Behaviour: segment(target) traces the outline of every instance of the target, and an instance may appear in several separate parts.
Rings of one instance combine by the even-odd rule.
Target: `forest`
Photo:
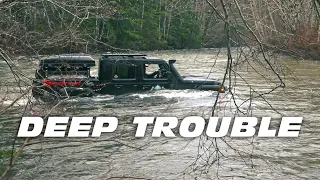
[[[313,127],[319,127],[319,62],[314,60],[320,60],[320,0],[150,0],[0,0],[0,59],[0,72],[2,77],[0,84],[0,179],[66,179],[70,179],[71,175],[80,178],[103,175],[108,175],[110,179],[133,172],[140,177],[138,169],[142,169],[149,173],[150,178],[157,179],[170,174],[177,175],[191,174],[194,180],[203,175],[218,179],[222,176],[235,177],[246,177],[266,179],[316,179],[318,175],[319,159],[313,158],[318,156],[318,129]],[[139,53],[147,50],[147,54],[167,59],[177,59],[177,67],[185,74],[205,75],[206,79],[213,77],[221,80],[222,86],[228,87],[227,94],[185,91],[159,92],[142,96],[93,97],[92,99],[66,99],[45,103],[34,99],[31,94],[37,61],[49,55],[80,53],[95,55],[106,52],[120,52]],[[182,141],[170,140],[132,139],[132,129],[125,126],[133,122],[126,114],[130,112],[131,116],[148,117],[150,112],[169,116],[201,116],[205,114],[211,117],[220,116],[276,116],[281,115],[306,117],[306,124],[300,137],[289,141],[276,138],[271,139],[235,141],[201,135],[199,139]],[[17,132],[21,118],[25,116],[40,116],[46,118],[57,114],[62,115],[95,116],[103,113],[112,116],[120,116],[124,130],[113,136],[95,140],[48,140],[41,138],[17,138]],[[182,158],[178,153],[188,147],[191,151]],[[181,146],[177,152],[178,156],[172,152],[173,147]],[[269,161],[279,168],[277,172],[270,166]],[[155,152],[165,147],[169,149],[161,153]],[[143,169],[140,162],[144,162],[149,169]],[[155,162],[168,162],[159,167]],[[88,163],[77,166],[76,161]],[[120,154],[110,161],[110,156]],[[101,165],[96,159],[101,160]]]
[[[287,1],[279,0],[264,0],[260,1],[252,0],[229,0],[225,1],[215,0],[105,0],[39,0],[35,1],[21,0],[16,1],[10,0],[1,0],[0,7],[2,17],[0,21],[0,47],[8,53],[47,54],[84,52],[98,52],[132,50],[138,51],[145,50],[176,49],[217,48],[227,46],[228,42],[225,32],[226,28],[223,10],[228,12],[228,23],[233,25],[230,32],[231,46],[242,46],[247,43],[255,45],[257,39],[265,46],[276,51],[305,58],[319,59],[320,45],[320,24],[319,18],[320,0],[308,0],[304,1],[294,0]],[[255,34],[252,38],[251,31]]]

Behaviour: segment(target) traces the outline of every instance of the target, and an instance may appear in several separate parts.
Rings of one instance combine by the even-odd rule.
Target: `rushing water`
[[[205,159],[198,159],[197,163],[193,164],[197,158],[198,153],[203,151],[198,148],[200,142],[205,143],[207,148],[211,144],[203,138],[187,139],[179,137],[173,138],[150,138],[150,132],[152,128],[148,129],[145,138],[134,138],[135,127],[131,125],[134,116],[174,116],[180,118],[193,115],[210,117],[217,93],[208,91],[182,90],[164,90],[139,94],[132,94],[117,96],[106,95],[89,98],[77,98],[62,103],[52,114],[60,116],[116,116],[119,120],[119,125],[115,133],[104,133],[100,138],[46,138],[40,137],[30,140],[30,144],[25,147],[22,154],[8,175],[6,179],[104,179],[112,177],[136,177],[154,179],[206,179],[276,179],[318,179],[320,172],[320,124],[319,120],[320,88],[320,64],[315,61],[297,61],[292,59],[280,58],[282,71],[288,75],[284,77],[287,86],[284,90],[280,89],[264,96],[268,100],[269,104],[261,98],[255,98],[252,103],[246,102],[239,109],[244,111],[251,110],[250,115],[259,117],[266,116],[271,116],[274,120],[271,127],[275,129],[279,126],[279,117],[284,116],[304,116],[301,134],[299,138],[225,138],[226,143],[218,138],[217,142],[220,152],[224,155],[207,172],[200,168]],[[148,52],[151,56],[160,57],[166,59],[177,59],[176,67],[182,75],[196,75],[222,79],[224,74],[227,60],[222,54],[217,57],[217,50],[209,50],[181,51],[170,51]],[[15,136],[26,100],[19,100],[12,109],[0,117],[0,150],[9,150]],[[257,66],[255,71],[247,65],[239,66],[237,71],[256,91],[267,92],[273,88],[277,82],[273,75],[265,69]],[[236,109],[232,102],[240,104],[250,96],[250,90],[244,81],[237,77],[235,98],[231,99],[230,94],[219,98],[216,116],[234,116]],[[10,83],[14,78],[5,64],[1,61],[0,72],[1,76],[7,79],[1,79],[1,98],[6,97],[2,102],[3,107],[10,104],[15,97],[19,96],[19,89],[15,83]],[[16,63],[27,77],[32,77],[36,66],[36,61],[17,60]],[[26,109],[26,115],[37,114],[41,116],[46,114],[49,105],[39,105],[33,100],[33,110]],[[18,148],[25,139],[18,139],[16,143]],[[206,158],[213,151],[212,147],[206,153]],[[271,80],[267,81],[258,74],[262,74]],[[97,69],[93,69],[93,75],[97,75]],[[7,163],[8,159],[3,159],[1,163]]]

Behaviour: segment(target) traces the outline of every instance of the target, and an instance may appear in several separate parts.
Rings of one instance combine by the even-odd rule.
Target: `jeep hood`
[[[200,83],[204,84],[202,83],[207,84],[220,84],[219,80],[218,79],[214,79],[201,76],[182,76],[183,82],[186,83]]]

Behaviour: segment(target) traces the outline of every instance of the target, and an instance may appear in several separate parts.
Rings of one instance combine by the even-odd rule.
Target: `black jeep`
[[[98,78],[90,77],[90,67],[95,66],[95,61],[89,56],[59,56],[40,61],[40,67],[36,73],[35,87],[33,91],[33,96],[41,96],[48,93],[52,95],[61,97],[79,95],[86,96],[90,96],[97,93],[104,94],[120,94],[138,91],[169,89],[187,89],[210,90],[224,92],[224,88],[219,81],[205,78],[186,77],[182,77],[173,65],[177,60],[170,60],[167,62],[161,59],[148,57],[140,54],[102,54],[99,60]]]
[[[156,58],[150,58],[145,55],[123,54],[103,54],[99,61],[99,78],[101,89],[100,93],[115,94],[135,91],[156,89],[190,89],[224,91],[224,89],[219,81],[215,80],[194,78],[195,77],[182,77],[173,65],[177,60],[170,60],[167,62],[164,60]]]

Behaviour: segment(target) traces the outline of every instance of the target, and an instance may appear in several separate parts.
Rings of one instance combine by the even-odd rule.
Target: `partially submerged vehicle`
[[[98,77],[90,77],[90,68],[95,66],[95,61],[89,56],[76,56],[72,55],[66,56],[58,56],[40,61],[39,67],[36,73],[36,79],[34,83],[33,95],[36,97],[43,96],[48,94],[62,97],[79,95],[82,96],[91,96],[95,94],[120,94],[140,91],[166,89],[187,89],[210,90],[224,92],[225,89],[218,80],[195,77],[182,77],[174,66],[175,60],[166,61],[158,58],[152,58],[139,54],[102,54],[99,60]]]

